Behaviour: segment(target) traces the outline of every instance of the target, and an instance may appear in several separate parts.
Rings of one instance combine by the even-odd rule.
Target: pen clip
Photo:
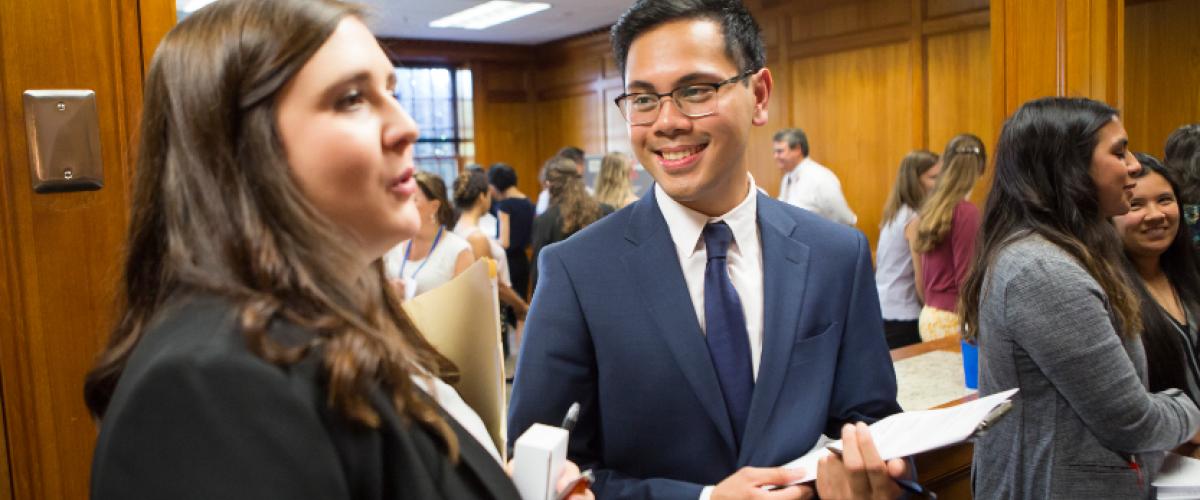
[[[972,434],[972,438],[978,438],[984,433],[996,422],[1011,409],[1013,405],[1012,400],[1006,400],[995,407],[981,420]]]

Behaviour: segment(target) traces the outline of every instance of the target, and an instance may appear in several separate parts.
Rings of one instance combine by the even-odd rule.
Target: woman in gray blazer
[[[1114,109],[1095,101],[1077,98],[1045,98],[1024,104],[1005,124],[997,146],[995,178],[985,208],[975,263],[963,288],[962,305],[967,338],[977,341],[980,349],[980,395],[987,395],[1015,387],[1020,389],[1012,410],[976,442],[973,473],[975,497],[1009,499],[1146,498],[1164,452],[1190,440],[1200,442],[1200,411],[1186,395],[1174,389],[1152,394],[1147,390],[1145,357],[1140,340],[1139,301],[1121,272],[1121,243],[1107,219],[1129,211],[1128,191],[1136,185],[1132,175],[1139,167],[1127,148],[1127,137]]]
[[[165,37],[155,56],[147,77],[119,324],[85,384],[85,400],[101,425],[93,460],[91,494],[92,499],[423,499],[520,498],[479,418],[439,376],[454,370],[418,332],[386,280],[381,258],[389,248],[418,232],[413,157],[418,128],[395,100],[395,70],[362,20],[359,8],[334,0],[221,0],[189,16]]]

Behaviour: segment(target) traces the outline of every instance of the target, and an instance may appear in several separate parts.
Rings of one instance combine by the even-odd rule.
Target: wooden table
[[[937,494],[941,500],[972,499],[970,477],[973,446],[970,442],[918,455],[914,458],[920,483]],[[950,337],[942,339],[916,344],[892,350],[891,355],[893,362],[935,351],[959,352],[961,348],[959,337]],[[977,392],[937,406],[936,408],[947,407],[978,399]]]

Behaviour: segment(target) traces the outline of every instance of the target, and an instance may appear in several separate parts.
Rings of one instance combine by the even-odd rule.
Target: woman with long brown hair
[[[532,240],[533,264],[531,271],[530,287],[531,291],[536,289],[538,272],[537,265],[541,249],[547,245],[564,240],[593,222],[613,211],[612,207],[598,203],[587,191],[575,162],[559,155],[549,160],[544,167],[547,188],[550,198],[549,208],[542,214],[537,216],[534,221]]]
[[[1146,360],[1139,336],[1141,329],[1140,303],[1121,269],[1121,245],[1109,218],[1127,213],[1138,165],[1127,150],[1128,139],[1113,107],[1083,98],[1045,98],[1026,103],[1006,121],[997,144],[994,178],[984,211],[975,262],[961,290],[965,337],[979,344],[979,392],[981,397],[1018,387],[1011,410],[975,442],[973,469],[974,498],[1065,498],[1114,499],[1149,498],[1152,483],[1165,451],[1189,440],[1200,443],[1200,409],[1178,389],[1150,393],[1146,387]]]
[[[906,236],[911,248],[916,289],[924,304],[919,317],[920,340],[927,341],[960,334],[961,324],[956,308],[960,287],[970,265],[979,224],[979,209],[966,199],[986,164],[986,154],[982,140],[971,134],[959,134],[948,143],[942,156],[942,167],[933,190],[924,201],[918,215],[911,220],[906,228]]]
[[[937,154],[924,150],[917,150],[909,153],[903,158],[898,169],[896,181],[885,205],[880,230],[876,254],[876,269],[875,278],[888,346],[892,349],[920,342],[918,320],[922,305],[916,287],[912,254],[904,234],[907,225],[915,217],[928,193],[933,189],[941,169],[941,164]]]
[[[91,499],[434,498],[518,498],[481,421],[439,377],[448,367],[404,313],[385,276],[381,258],[388,249],[417,232],[413,154],[418,128],[394,99],[395,71],[354,6],[334,0],[221,0],[190,15],[165,37],[148,72],[118,326],[85,383],[85,401],[100,423],[91,476]]]

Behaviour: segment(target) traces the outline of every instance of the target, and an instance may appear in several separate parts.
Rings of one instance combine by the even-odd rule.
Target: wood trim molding
[[[529,63],[536,61],[536,51],[534,46],[506,44],[492,44],[397,38],[380,38],[379,41],[395,64],[407,63],[458,64],[465,64],[472,61],[487,61]]]
[[[856,33],[789,43],[789,57],[795,59],[874,46],[905,42],[909,40],[911,27],[907,25],[900,25]]]
[[[938,35],[989,27],[991,21],[990,14],[987,10],[980,10],[980,11],[958,14],[929,20],[925,20],[922,24],[922,35],[927,36]]]

